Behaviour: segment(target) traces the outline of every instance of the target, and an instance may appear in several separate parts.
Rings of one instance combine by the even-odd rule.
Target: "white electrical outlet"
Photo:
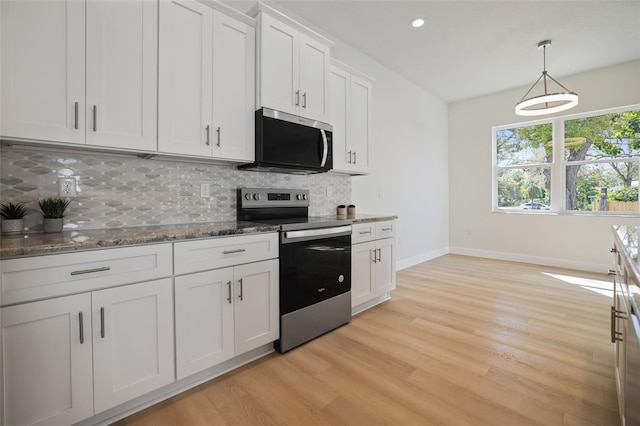
[[[200,192],[200,196],[203,198],[209,198],[210,196],[210,184],[208,183],[201,183],[200,187],[201,191]]]
[[[73,197],[77,196],[76,179],[73,177],[59,177],[58,180],[59,197]]]

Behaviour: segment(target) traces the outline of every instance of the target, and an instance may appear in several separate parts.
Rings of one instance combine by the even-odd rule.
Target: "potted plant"
[[[58,197],[49,197],[38,201],[39,207],[43,215],[44,232],[48,233],[55,232],[61,232],[63,227],[64,215],[66,210],[70,203],[70,200]]]
[[[2,233],[9,234],[14,234],[21,233],[24,228],[24,217],[27,213],[27,209],[24,204],[20,202],[14,203],[8,202],[10,203],[4,204],[0,203],[0,217],[2,217],[2,223],[1,227]]]

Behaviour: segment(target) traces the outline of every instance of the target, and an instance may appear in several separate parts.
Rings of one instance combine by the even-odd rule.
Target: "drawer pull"
[[[371,230],[367,231],[359,231],[359,233],[360,235],[371,234]]]
[[[84,344],[84,332],[83,317],[83,313],[81,312],[79,312],[79,332],[80,344]]]
[[[235,250],[229,250],[223,251],[223,254],[230,254],[246,252],[246,249],[237,249]]]
[[[99,272],[108,271],[110,270],[110,267],[99,267],[101,268],[87,269],[88,270],[73,271],[69,274],[72,275],[72,276],[86,274]]]
[[[392,231],[393,229],[392,227],[388,227],[386,228],[382,228],[383,231]]]
[[[230,305],[232,303],[231,286],[231,281],[228,281],[227,286],[228,284],[228,296],[227,300]]]
[[[243,298],[243,279],[241,279],[239,280],[240,286],[240,291],[239,298],[242,302]]]
[[[608,275],[613,276],[611,275],[616,275],[616,271],[612,269],[609,269],[608,271]]]

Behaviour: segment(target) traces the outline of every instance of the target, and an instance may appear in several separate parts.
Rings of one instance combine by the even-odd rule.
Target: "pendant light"
[[[568,89],[546,72],[546,47],[551,44],[551,40],[545,40],[538,43],[538,49],[543,48],[543,70],[541,75],[515,106],[515,114],[523,116],[536,116],[550,114],[570,109],[578,104],[578,95]],[[529,94],[542,78],[544,86],[544,94],[527,98]],[[554,82],[564,90],[559,92],[552,93],[548,93],[548,79]]]

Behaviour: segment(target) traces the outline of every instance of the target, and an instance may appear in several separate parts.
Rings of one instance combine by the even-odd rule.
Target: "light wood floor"
[[[353,318],[351,323],[286,354],[273,354],[123,420],[118,425],[437,425],[618,425],[619,421],[615,388],[613,350],[609,338],[610,279],[603,275],[453,255],[448,255],[399,272],[391,300]],[[597,292],[609,288],[609,296]]]

